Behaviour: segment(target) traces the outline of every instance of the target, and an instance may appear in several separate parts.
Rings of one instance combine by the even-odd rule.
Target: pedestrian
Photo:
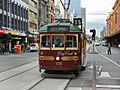
[[[1,47],[2,51],[2,53],[3,55],[5,51],[5,47],[4,42]]]
[[[0,54],[2,54],[2,44],[0,42]]]
[[[111,46],[109,42],[108,45],[108,55],[111,55]]]

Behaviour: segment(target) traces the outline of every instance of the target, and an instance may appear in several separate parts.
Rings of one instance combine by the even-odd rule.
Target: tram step
[[[52,74],[48,73],[50,74],[44,72],[40,75],[43,77],[50,78],[75,78],[77,77],[73,74]]]

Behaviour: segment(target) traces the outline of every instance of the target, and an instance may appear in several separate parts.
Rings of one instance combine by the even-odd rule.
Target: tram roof
[[[51,26],[56,27],[54,26],[58,27],[57,26],[63,27],[61,26],[66,27],[64,26],[69,27],[69,31],[77,31],[75,32],[79,31],[77,32],[83,31],[81,29],[77,27],[70,23],[50,23],[46,25],[44,25],[44,26],[40,28],[39,32],[43,31],[42,32],[46,31],[44,32],[48,31],[48,27],[53,27]]]

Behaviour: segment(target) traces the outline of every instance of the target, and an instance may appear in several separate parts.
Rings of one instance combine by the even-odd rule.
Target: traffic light
[[[95,40],[96,31],[97,30],[93,29],[89,31],[92,32],[92,40]]]

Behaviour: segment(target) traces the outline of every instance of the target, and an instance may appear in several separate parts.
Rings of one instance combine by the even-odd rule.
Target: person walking
[[[3,55],[5,51],[5,47],[4,42],[1,47],[2,51],[2,53]]]
[[[2,44],[0,42],[0,54],[2,54]]]
[[[109,42],[108,45],[108,55],[111,55],[111,46]]]

